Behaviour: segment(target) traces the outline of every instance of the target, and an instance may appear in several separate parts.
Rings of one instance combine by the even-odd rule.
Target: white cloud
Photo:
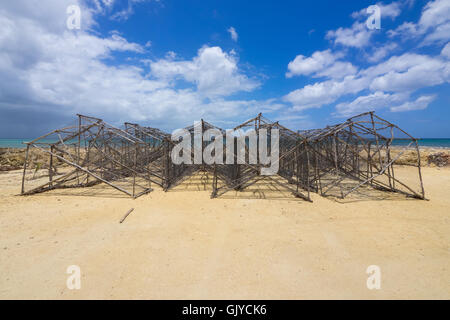
[[[400,112],[404,111],[421,110],[426,109],[428,106],[436,97],[435,95],[427,95],[425,96],[421,96],[417,99],[414,101],[405,102],[405,103],[399,106],[392,107],[389,109],[393,112]]]
[[[405,40],[406,39],[412,38],[418,35],[419,33],[417,29],[417,25],[415,23],[409,22],[405,22],[393,30],[388,30],[387,34],[391,37],[400,36]]]
[[[250,91],[256,88],[260,85],[258,81],[251,79],[239,72],[235,57],[222,51],[221,47],[204,47],[199,50],[197,55],[193,60],[185,61],[176,61],[164,59],[156,61],[150,65],[152,74],[159,79],[170,80],[181,78],[196,85],[199,92],[209,97],[224,96],[240,91]]]
[[[286,75],[288,78],[299,75],[311,75],[315,77],[342,78],[348,75],[356,74],[357,70],[351,63],[348,62],[336,61],[344,55],[340,53],[332,53],[330,49],[323,51],[317,51],[312,54],[311,57],[306,57],[302,55],[297,55],[295,59],[288,64],[288,71]]]
[[[110,18],[113,20],[119,21],[123,21],[128,20],[130,16],[134,14],[134,9],[135,5],[139,3],[147,2],[150,0],[128,0],[128,4],[126,8],[113,14]],[[107,3],[110,2],[107,0],[106,3],[103,1],[108,7],[111,7],[114,1],[111,1],[111,3]]]
[[[381,15],[382,18],[387,17],[394,19],[401,14],[401,3],[399,2],[392,2],[392,3],[385,5],[381,3],[377,3],[378,6],[380,7]]]
[[[350,28],[340,28],[328,32],[325,37],[332,40],[335,45],[339,44],[348,47],[371,52],[366,55],[368,62],[376,64],[358,71],[350,62],[343,61],[342,51],[338,56],[330,50],[317,51],[310,57],[299,55],[289,63],[286,76],[302,75],[314,78],[324,76],[330,79],[309,84],[286,95],[283,99],[292,104],[294,110],[302,110],[321,107],[349,97],[353,97],[353,101],[337,103],[335,115],[346,116],[359,112],[382,108],[388,108],[392,111],[405,111],[425,108],[435,96],[423,96],[414,101],[408,101],[412,93],[419,89],[439,85],[450,82],[450,48],[448,44],[441,52],[441,56],[407,53],[389,57],[393,51],[403,50],[398,44],[392,41],[386,43],[373,49],[369,47],[373,31],[368,29],[362,19],[367,16],[366,8],[352,14],[353,18],[357,19]],[[443,42],[448,40],[450,33],[450,1],[434,0],[425,5],[418,23],[406,22],[388,33],[392,37],[399,35],[404,39],[410,38],[422,41],[422,44]],[[381,17],[389,17],[393,19],[400,15],[402,8],[407,5],[411,6],[411,1],[401,1],[388,4],[376,3],[381,7]],[[344,67],[347,62],[349,67],[348,72],[336,70]],[[335,74],[344,74],[340,79]],[[352,49],[347,49],[347,54]]]
[[[395,43],[392,42],[375,49],[368,57],[368,61],[373,63],[374,62],[378,62],[387,56],[394,50],[399,46]]]
[[[376,32],[373,30],[369,30],[365,23],[355,22],[351,28],[343,28],[341,27],[336,30],[331,30],[326,33],[326,38],[333,40],[334,44],[340,44],[344,46],[351,47],[360,48],[364,47],[368,45],[372,36]]]
[[[31,1],[21,0],[15,1],[1,1],[1,8],[3,20],[14,20],[14,18],[26,19],[28,21],[21,21],[22,25],[26,22],[28,26],[32,27],[36,26],[37,28],[45,30],[46,32],[59,33],[66,30],[66,20],[68,16],[66,12],[67,7],[71,5],[78,5],[81,9],[81,30],[87,30],[95,24],[93,17],[94,11],[92,8],[86,6],[84,0],[61,0],[59,1],[51,0]],[[0,32],[5,32],[1,29],[5,27],[1,24]],[[19,32],[22,30],[18,29],[15,31]]]
[[[293,91],[284,97],[284,100],[293,104],[295,110],[303,110],[311,108],[317,108],[335,101],[340,97],[347,94],[355,94],[361,91],[368,86],[369,82],[367,78],[362,77],[358,78],[354,76],[347,76],[342,81],[330,80],[315,83]]]
[[[405,39],[412,38],[418,38],[427,35],[423,40],[422,45],[429,45],[436,42],[439,43],[448,41],[450,38],[450,1],[446,0],[435,0],[427,3],[423,9],[418,23],[406,22],[402,24],[394,30],[389,31],[388,34],[392,37],[399,36]]]
[[[106,119],[140,121],[151,120],[155,126],[170,127],[181,126],[205,116],[212,121],[234,118],[245,118],[254,113],[260,107],[267,111],[279,109],[281,105],[273,100],[237,100],[225,99],[231,94],[241,91],[249,91],[258,87],[259,82],[248,77],[238,68],[236,56],[227,54],[218,47],[203,47],[192,60],[175,61],[175,54],[170,54],[164,59],[149,62],[150,69],[144,69],[141,65],[120,65],[113,59],[117,51],[127,52],[131,62],[144,60],[145,49],[142,45],[130,42],[116,32],[107,37],[100,37],[83,29],[76,32],[66,29],[65,20],[66,5],[73,4],[74,0],[42,0],[35,11],[28,0],[3,3],[0,16],[0,109],[26,110],[26,114],[38,113],[45,108],[50,118],[56,114],[70,115],[81,113],[100,116]],[[178,78],[184,79],[189,85],[177,86]]]
[[[448,63],[436,58],[426,57],[426,61],[420,64],[412,66],[403,72],[392,70],[385,74],[377,77],[373,80],[370,86],[370,89],[375,90],[379,90],[395,92],[402,91],[413,91],[424,87],[428,87],[444,83],[450,80],[446,74],[446,68],[448,68]]]
[[[400,72],[405,71],[414,66],[420,65],[426,63],[430,58],[426,55],[422,55],[411,53],[405,53],[399,56],[392,56],[387,60],[383,62],[365,69],[361,70],[360,74],[363,76],[372,77],[378,76],[387,73],[391,71]]]
[[[367,27],[365,18],[369,18],[372,13],[367,13],[367,8],[364,8],[359,11],[353,12],[351,16],[356,20],[350,28],[345,28],[341,27],[336,30],[327,31],[326,38],[332,40],[335,45],[338,44],[348,47],[361,48],[368,46],[373,35],[377,33],[377,30],[372,30]],[[381,19],[388,18],[393,20],[400,15],[403,3],[399,1],[395,1],[389,4],[384,4],[380,2],[375,4],[380,8],[380,13]]]
[[[296,75],[309,75],[323,70],[334,62],[336,58],[329,49],[324,51],[317,51],[313,53],[311,57],[306,57],[303,55],[297,55],[293,61],[289,62],[288,67],[288,71],[285,76],[289,78]]]
[[[91,0],[94,6],[97,13],[104,12],[105,10],[110,8],[113,7],[113,6],[115,2],[114,0]]]
[[[447,23],[439,25],[429,34],[424,38],[422,45],[426,45],[434,43],[440,43],[448,41],[450,38],[450,22],[447,22]]]
[[[405,111],[425,108],[435,96],[423,96],[414,101],[408,101],[412,93],[422,88],[431,87],[450,82],[450,48],[448,43],[438,56],[410,53],[406,53],[389,57],[393,51],[403,50],[396,42],[390,41],[372,49],[367,48],[373,32],[367,29],[361,18],[367,16],[365,9],[351,14],[357,21],[349,28],[341,28],[327,33],[326,38],[333,40],[334,44],[340,44],[347,47],[359,49],[364,49],[367,60],[375,65],[356,71],[356,67],[352,65],[348,72],[335,70],[344,67],[345,62],[342,52],[338,57],[329,50],[317,51],[310,57],[299,55],[289,63],[287,76],[300,75],[315,77],[325,76],[330,79],[309,84],[286,95],[283,99],[292,104],[295,110],[304,110],[310,108],[318,108],[325,105],[331,104],[348,97],[354,97],[351,102],[341,102],[336,105],[336,116],[346,116],[359,112],[380,108],[389,107],[391,111]],[[420,41],[423,44],[435,44],[447,41],[450,34],[450,1],[434,0],[425,5],[418,23],[407,22],[402,24],[396,29],[389,32],[390,37],[401,35],[404,40],[408,38]],[[382,16],[394,18],[400,15],[402,6],[411,5],[411,2],[394,2],[386,5],[379,3]],[[344,74],[342,78],[335,77],[339,73]]]
[[[113,0],[102,0],[103,4],[108,7],[109,7],[113,5],[115,1]]]
[[[379,91],[373,93],[365,96],[359,96],[354,101],[348,102],[340,103],[336,105],[336,116],[346,117],[365,112],[370,111],[374,111],[383,108],[391,107],[394,103],[396,105],[404,101],[408,98],[408,94],[392,94],[386,93]]]
[[[317,108],[334,102],[344,96],[351,94],[357,94],[364,90],[394,92],[398,93],[405,92],[410,92],[424,87],[428,87],[444,83],[450,81],[450,63],[439,58],[422,55],[406,53],[400,56],[394,56],[386,61],[374,66],[361,70],[355,75],[348,76],[340,80],[334,79],[307,85],[302,88],[293,91],[284,97],[285,101],[292,103],[297,110],[302,110],[310,108]]]
[[[409,93],[397,93],[393,94],[377,91],[373,93],[365,96],[360,96],[350,102],[340,103],[336,105],[336,111],[335,115],[339,117],[348,117],[357,114],[369,111],[373,111],[381,109],[388,109],[392,112],[397,112],[417,110],[421,110],[426,109],[431,102],[436,98],[436,95],[425,95],[421,96],[414,101],[409,101]]]
[[[450,42],[446,44],[446,46],[442,49],[441,54],[443,56],[450,59]]]
[[[278,113],[277,116],[272,119],[273,121],[277,121],[285,127],[295,129],[295,128],[305,130],[310,129],[317,128],[318,125],[307,115],[300,114],[296,114],[296,111],[292,109],[287,109]]]
[[[165,59],[169,60],[173,60],[177,57],[176,53],[172,51],[168,51],[165,56]]]
[[[235,29],[234,27],[231,27],[226,30],[229,32],[232,39],[232,40],[236,42],[238,39],[238,34]]]
[[[240,67],[235,51],[225,52],[219,47],[201,47],[194,57],[182,59],[169,51],[164,58],[148,60],[145,45],[130,42],[115,31],[105,38],[90,31],[95,24],[96,8],[86,7],[83,2],[72,0],[42,0],[37,7],[27,0],[17,0],[4,2],[0,11],[0,109],[6,108],[39,112],[36,106],[56,113],[73,114],[77,112],[103,116],[110,119],[138,121],[151,121],[154,126],[170,127],[183,126],[191,121],[203,117],[213,121],[227,123],[233,119],[247,118],[261,110],[271,112],[285,108],[284,104],[273,99],[261,100],[230,99],[232,94],[254,90],[260,86],[260,81],[248,76]],[[393,111],[403,111],[426,108],[435,96],[422,96],[414,101],[408,101],[415,90],[448,82],[450,78],[450,48],[448,43],[437,56],[409,53],[394,56],[380,63],[396,49],[401,50],[393,42],[375,49],[370,61],[377,64],[358,71],[357,67],[345,60],[343,52],[334,52],[327,50],[314,52],[310,57],[300,55],[288,64],[287,77],[302,75],[327,78],[292,91],[282,99],[292,104],[292,112],[338,102],[335,112],[339,115],[346,115],[373,108],[389,108]],[[329,31],[328,36],[337,44],[358,48],[365,47],[372,36],[366,33],[365,25],[355,23],[352,28]],[[67,5],[77,3],[82,7],[82,30],[75,32],[66,29],[65,12]],[[445,31],[446,21],[442,16],[439,24],[428,28],[421,36],[428,41],[443,41],[439,33]],[[429,14],[441,14],[431,5],[426,5],[419,24],[412,24],[407,28],[418,32],[430,23]],[[141,61],[138,65],[129,64],[125,65],[118,64],[114,57],[118,51],[127,53],[131,61]],[[101,10],[112,7],[116,4],[98,0]],[[348,98],[350,102],[341,102]],[[301,121],[308,119],[296,118]],[[432,3],[442,3],[437,0]]]
[[[315,74],[316,77],[324,77],[336,79],[340,79],[345,77],[349,75],[353,75],[357,73],[357,69],[354,65],[349,62],[336,61],[335,63],[321,71],[320,71]]]
[[[422,11],[421,17],[419,21],[419,26],[424,29],[432,28],[437,25],[440,25],[449,21],[450,19],[450,1],[446,0],[436,0],[428,2]]]
[[[402,3],[398,1],[399,2],[393,2],[389,4],[384,4],[380,2],[376,3],[376,4],[380,9],[381,18],[383,18],[387,17],[393,19],[400,15]],[[367,8],[364,8],[359,11],[355,12],[353,12],[351,16],[356,19],[359,19],[363,17],[367,17],[370,13],[367,13]]]

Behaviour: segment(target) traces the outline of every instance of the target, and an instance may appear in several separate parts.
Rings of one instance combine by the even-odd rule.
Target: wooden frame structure
[[[147,168],[146,156],[149,151],[148,146],[144,141],[134,135],[106,123],[100,119],[77,114],[78,124],[58,129],[27,143],[22,182],[21,195],[28,195],[58,188],[86,187],[100,183],[104,183],[115,189],[135,198],[152,191],[150,184],[151,180]],[[48,155],[48,164],[39,164],[48,170],[48,181],[38,186],[33,185],[33,170],[30,166],[30,155],[34,150]],[[56,176],[59,163],[70,169],[63,174]]]
[[[425,199],[425,195],[421,172],[420,152],[417,140],[395,125],[379,117],[372,112],[368,112],[353,117],[342,123],[322,129],[299,131],[301,138],[300,148],[304,150],[308,156],[308,174],[302,177],[304,185],[308,185],[311,190],[324,196],[332,195],[340,198],[344,198],[364,187],[370,187],[379,190],[400,193],[410,197]],[[409,185],[396,176],[395,171],[396,164],[417,167],[417,177],[414,181],[414,186]],[[408,157],[413,157],[415,162],[402,162],[401,158],[405,153],[409,153]],[[395,148],[391,147],[395,144]]]
[[[366,188],[399,193],[419,199],[425,199],[421,173],[420,154],[417,140],[395,125],[379,117],[371,111],[351,118],[342,123],[321,129],[294,131],[267,119],[260,114],[236,127],[230,164],[223,151],[223,161],[219,164],[174,164],[171,160],[171,154],[176,144],[168,133],[158,129],[126,122],[121,130],[97,118],[79,115],[75,125],[56,130],[27,143],[26,156],[23,172],[21,195],[28,195],[58,188],[85,187],[100,183],[104,183],[134,198],[152,191],[151,184],[155,184],[167,191],[173,188],[198,171],[205,171],[213,175],[212,198],[218,197],[231,190],[243,190],[256,183],[270,182],[287,190],[297,197],[311,202],[311,192],[342,198]],[[261,169],[268,166],[256,161],[238,162],[237,142],[241,134],[246,135],[250,129],[259,138],[262,129],[270,141],[272,128],[278,131],[278,172],[274,175],[261,175]],[[48,155],[48,163],[43,166],[48,171],[48,181],[37,185],[33,184],[30,155],[34,150]],[[394,171],[398,164],[407,165],[400,161],[405,153],[417,160],[415,164],[406,164],[417,167],[418,173],[414,187],[402,180]],[[194,138],[196,130],[204,131],[212,128],[225,137],[226,131],[202,120],[184,129]],[[201,141],[193,142],[199,144],[202,153],[213,140],[206,141],[201,134]],[[247,141],[243,150],[246,160],[250,157]],[[59,163],[69,170],[61,174],[57,174]]]

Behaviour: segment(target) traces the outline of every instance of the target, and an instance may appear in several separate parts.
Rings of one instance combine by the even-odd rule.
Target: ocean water
[[[33,140],[35,139],[0,139],[0,148],[26,148],[26,144],[23,142],[28,142]],[[41,139],[40,142],[49,143],[54,143],[58,141],[59,140],[53,139]],[[70,142],[74,143],[78,141],[79,140],[71,140],[65,143],[70,143]]]
[[[32,140],[20,139],[0,139],[0,148],[23,148],[27,146],[21,143],[24,141],[30,141]]]
[[[446,148],[450,148],[450,138],[438,138],[434,139],[428,138],[423,139],[419,139],[419,146],[429,147]],[[0,139],[0,148],[24,148],[27,146],[23,142],[34,140],[32,139]],[[409,141],[399,140],[394,140],[392,145],[404,145],[409,144]],[[57,142],[55,141],[45,141],[48,142]]]
[[[424,139],[419,139],[419,146],[427,147],[446,148],[450,148],[450,139],[446,138],[422,138]],[[395,140],[395,138],[392,144],[393,145],[399,145],[397,146],[405,145],[409,144],[410,141],[400,140]]]

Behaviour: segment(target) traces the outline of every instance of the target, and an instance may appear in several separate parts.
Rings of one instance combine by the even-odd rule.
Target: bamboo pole
[[[123,223],[124,221],[128,216],[132,211],[133,213],[134,208],[132,208],[128,210],[122,218],[121,217],[120,223]]]
[[[28,144],[27,143],[26,154],[24,163],[23,172],[22,181],[21,194],[24,194],[25,186],[25,181],[26,171],[28,159],[29,153],[29,149],[30,145]]]

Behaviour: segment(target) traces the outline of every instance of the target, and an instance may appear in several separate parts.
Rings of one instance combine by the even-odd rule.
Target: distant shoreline
[[[426,149],[434,148],[432,149],[441,149],[445,150],[450,149],[450,138],[424,138],[419,140],[419,148],[421,149],[425,148]],[[25,149],[27,145],[23,142],[33,141],[33,138],[29,139],[0,139],[0,150],[11,149]],[[394,141],[391,147],[402,147],[404,144],[400,141]],[[415,148],[415,145],[410,147]]]
[[[26,147],[26,143],[22,144],[22,143],[17,144],[11,143],[12,144],[7,144],[2,141],[4,139],[0,139],[0,150],[15,149],[25,149]],[[450,149],[450,142],[448,145],[428,144],[421,144],[419,140],[419,148],[422,149],[439,149],[446,150]],[[400,148],[405,146],[406,145],[398,144],[392,144],[391,147],[396,148]],[[416,146],[412,145],[408,148],[416,148],[414,147]],[[32,139],[28,140],[23,140],[26,141],[32,141]],[[443,139],[446,140],[450,140],[450,139]],[[6,139],[9,140],[11,139]]]
[[[419,140],[419,149],[439,149],[446,150],[450,149],[450,138],[424,138]],[[26,149],[26,144],[22,143],[25,142],[31,141],[34,139],[0,139],[0,150],[11,149]],[[402,147],[403,145],[394,141],[392,147]],[[415,146],[411,146],[410,148],[415,148]]]

